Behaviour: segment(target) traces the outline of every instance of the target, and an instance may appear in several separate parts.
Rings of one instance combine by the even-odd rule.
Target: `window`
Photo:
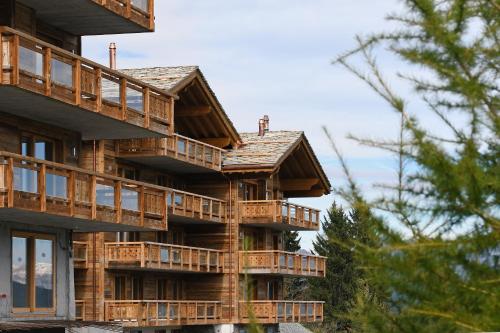
[[[132,295],[131,299],[136,300],[142,300],[143,298],[143,279],[140,277],[133,277],[132,280]]]
[[[50,235],[15,232],[12,236],[12,304],[15,312],[26,312],[49,311],[54,310],[54,259],[55,261],[54,249],[55,237]]]
[[[114,299],[117,300],[126,300],[126,277],[124,276],[115,276],[114,283]]]
[[[54,140],[49,139],[27,134],[22,136],[21,143],[21,154],[24,156],[36,157],[34,158],[50,161],[55,161],[55,144]]]

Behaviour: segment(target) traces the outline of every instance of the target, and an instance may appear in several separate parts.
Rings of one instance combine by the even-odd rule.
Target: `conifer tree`
[[[326,275],[324,279],[313,279],[309,280],[310,298],[324,301],[324,322],[316,327],[319,332],[349,332],[351,328],[350,312],[355,304],[358,291],[362,282],[362,271],[356,260],[354,248],[358,242],[362,244],[366,242],[365,227],[358,218],[356,211],[348,212],[334,202],[328,210],[327,214],[322,222],[322,232],[317,235],[313,244],[316,255],[327,257],[326,268]]]
[[[370,243],[356,247],[356,256],[363,270],[364,286],[358,294],[356,306],[351,313],[355,330],[366,332],[431,332],[500,331],[500,217],[500,144],[499,94],[500,4],[495,0],[405,0],[403,13],[388,16],[398,26],[394,31],[357,38],[358,47],[336,59],[335,63],[343,66],[366,83],[401,117],[398,139],[382,141],[352,137],[362,143],[391,152],[397,157],[398,165],[394,182],[382,185],[385,192],[375,200],[366,199],[333,141],[332,145],[342,164],[349,185],[338,191],[353,207],[367,226]],[[399,73],[397,80],[403,80],[414,89],[408,97],[392,88],[401,86],[386,80],[374,56],[384,48],[404,61],[412,69]],[[419,117],[425,111],[433,113],[442,130],[437,132],[425,127]],[[358,58],[362,59],[367,68],[359,68]]]

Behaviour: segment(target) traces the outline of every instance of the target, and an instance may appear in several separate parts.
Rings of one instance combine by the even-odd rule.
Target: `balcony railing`
[[[144,164],[149,164],[155,166],[170,167],[182,172],[190,171],[183,165],[178,166],[168,161],[173,159],[193,165],[216,171],[221,171],[222,154],[223,149],[195,140],[174,133],[166,138],[131,139],[129,140],[119,140],[118,147],[119,156],[123,158],[135,160]]]
[[[88,244],[87,242],[77,241],[73,241],[73,255],[74,267],[78,269],[84,269],[88,268]]]
[[[172,190],[169,195],[167,200],[170,217],[172,221],[188,219],[193,220],[200,220],[219,223],[222,223],[226,222],[226,202],[221,200],[216,199],[187,192],[176,190]]]
[[[85,301],[81,300],[75,300],[75,320],[84,321],[85,319],[85,314],[86,308]]]
[[[240,202],[240,214],[242,223],[261,225],[283,229],[314,230],[319,230],[320,211],[315,209],[290,203],[286,201],[274,200],[257,200],[253,201],[244,201]]]
[[[154,30],[154,0],[92,0],[93,2],[98,4],[104,7],[118,15],[124,17],[145,28],[150,31]]]
[[[83,139],[121,139],[166,136],[171,129],[173,113],[173,100],[171,95],[148,84],[96,63],[7,27],[0,27],[0,62],[1,66],[0,87],[11,90],[0,91],[0,105],[3,112],[11,112],[19,116],[60,126],[82,133]],[[35,96],[44,96],[43,100]],[[19,89],[12,91],[13,86]]]
[[[166,199],[170,190],[166,188],[145,183],[93,172],[64,165],[5,152],[0,152],[0,215],[8,216],[16,221],[39,224],[48,224],[70,229],[79,229],[83,231],[163,230],[167,229],[167,214]],[[44,219],[37,218],[39,213],[47,214]]]
[[[210,249],[148,242],[116,242],[116,243],[105,243],[105,264],[107,268],[117,268],[121,269],[134,268],[175,271],[221,273],[224,269],[224,252]]]
[[[325,273],[326,257],[281,251],[240,251],[240,273],[259,274],[283,274],[301,276],[325,277]]]
[[[123,301],[105,301],[105,321],[121,322],[125,326],[131,327],[162,326],[191,325],[202,325],[220,323],[222,314],[221,303],[213,301],[181,301],[167,300],[163,301],[151,300],[125,300]]]
[[[291,323],[298,323],[319,322],[323,322],[323,302],[288,301],[241,301],[239,309],[240,311],[240,321],[243,323],[249,323],[252,317],[260,324]]]

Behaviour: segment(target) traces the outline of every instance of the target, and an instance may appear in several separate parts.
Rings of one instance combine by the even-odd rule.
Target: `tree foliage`
[[[354,329],[369,332],[447,332],[500,330],[500,239],[499,200],[500,178],[499,62],[500,48],[499,38],[500,2],[492,0],[405,0],[403,13],[391,15],[387,18],[397,24],[395,31],[356,38],[359,46],[334,60],[367,84],[401,117],[399,138],[392,140],[376,140],[351,137],[363,144],[388,151],[396,156],[399,164],[394,182],[381,185],[381,196],[373,200],[366,199],[333,141],[332,146],[340,159],[349,184],[337,192],[346,199],[368,227],[369,245],[358,243],[356,254],[362,268],[365,284],[358,294],[356,306],[352,312]],[[397,79],[412,87],[411,97],[404,97],[392,87],[400,86],[399,82],[388,82],[374,56],[385,50],[400,58],[408,70],[398,73]],[[431,112],[442,129],[437,133],[424,126],[421,117],[427,112]],[[364,65],[359,66],[359,57]]]
[[[365,232],[365,227],[359,219],[356,211],[347,212],[335,203],[328,209],[327,214],[322,222],[322,233],[317,235],[313,244],[316,255],[327,257],[326,268],[326,275],[324,279],[313,279],[309,280],[310,295],[311,299],[324,301],[324,321],[317,329],[323,332],[347,332],[351,330],[350,314],[356,302],[356,297],[362,287],[362,271],[355,255],[355,249],[357,243],[364,244],[368,239]]]

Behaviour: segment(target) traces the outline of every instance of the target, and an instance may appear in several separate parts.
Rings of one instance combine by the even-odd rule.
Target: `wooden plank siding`
[[[167,93],[126,75],[81,57],[26,34],[8,27],[0,27],[0,44],[2,64],[0,87],[16,87],[80,109],[145,129],[155,133],[159,136],[164,136],[172,132],[173,114],[173,97]],[[121,97],[114,94],[115,86],[117,91],[125,92]],[[28,60],[40,59],[42,66]],[[103,91],[104,80],[108,85],[107,92]],[[24,58],[20,57],[22,51]],[[112,131],[111,127],[106,131]]]

